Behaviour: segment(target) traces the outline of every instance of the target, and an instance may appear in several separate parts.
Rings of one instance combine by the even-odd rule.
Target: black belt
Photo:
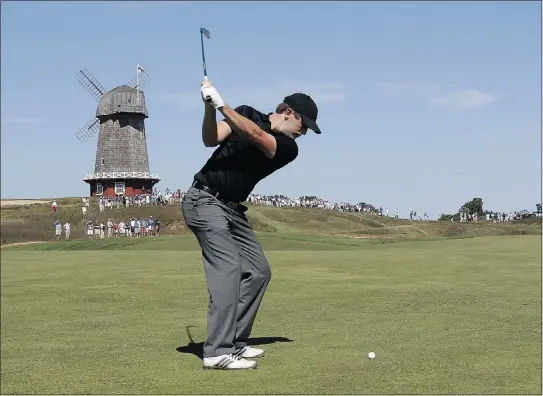
[[[239,207],[242,206],[237,202],[230,201],[222,197],[219,193],[207,186],[200,182],[195,180],[192,184],[191,187],[201,190],[211,195],[223,203],[230,208],[235,210]]]

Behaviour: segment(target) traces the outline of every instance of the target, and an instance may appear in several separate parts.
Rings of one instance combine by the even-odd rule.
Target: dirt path
[[[0,207],[9,206],[26,206],[39,203],[42,204],[47,204],[51,202],[49,201],[35,200],[15,199],[13,200],[1,200],[0,205],[2,206]]]
[[[394,238],[394,236],[376,235],[364,235],[360,236],[345,234],[332,234],[330,235],[336,236],[349,238],[356,239],[387,239]]]
[[[47,241],[27,241],[29,242],[24,242],[10,243],[2,245],[0,248],[8,247],[13,246],[27,245],[32,244],[44,243]]]

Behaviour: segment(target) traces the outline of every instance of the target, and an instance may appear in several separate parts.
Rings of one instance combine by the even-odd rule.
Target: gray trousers
[[[186,225],[194,233],[201,247],[209,297],[209,302],[207,326],[208,337],[204,345],[203,353],[205,357],[213,357],[235,352],[237,348],[246,346],[259,307],[271,276],[270,266],[257,239],[242,210],[235,211],[208,193],[191,187],[183,199],[182,210]]]

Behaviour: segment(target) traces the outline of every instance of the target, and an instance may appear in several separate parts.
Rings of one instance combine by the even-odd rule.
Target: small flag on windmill
[[[139,105],[139,76],[140,72],[144,73],[145,71],[141,65],[139,64],[137,64],[137,83],[136,81],[137,89],[137,105]]]

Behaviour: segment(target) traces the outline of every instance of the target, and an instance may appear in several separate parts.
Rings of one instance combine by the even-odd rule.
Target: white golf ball
[[[373,352],[369,352],[371,353],[368,353],[368,358],[370,359],[374,359],[376,356],[377,355]]]

